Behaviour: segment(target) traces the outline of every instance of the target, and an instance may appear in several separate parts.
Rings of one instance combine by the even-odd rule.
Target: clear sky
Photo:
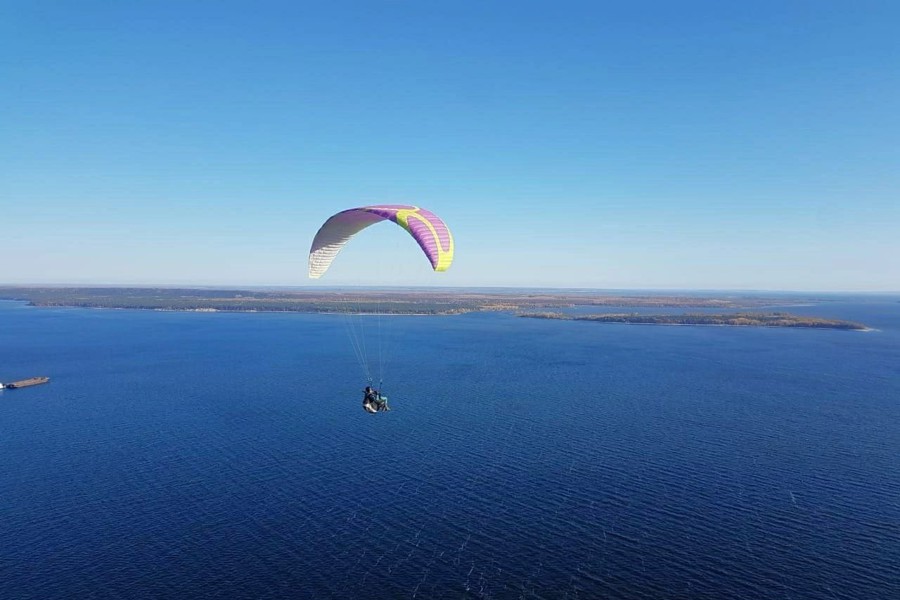
[[[400,229],[386,223],[360,234],[317,285],[378,284],[897,291],[900,283],[900,2],[830,1],[446,1],[345,2],[4,0],[0,13],[0,283],[147,283],[245,285],[307,285],[306,256],[317,227],[334,211],[370,203],[417,203],[443,216],[456,237],[457,259],[449,272],[435,275]]]

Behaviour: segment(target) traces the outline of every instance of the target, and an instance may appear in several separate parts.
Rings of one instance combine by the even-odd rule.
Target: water
[[[900,304],[894,298],[840,299],[801,312],[863,321],[879,332],[642,326],[520,319],[505,314],[390,318],[386,387],[395,411],[374,417],[361,411],[361,380],[342,318],[324,315],[174,313],[35,308],[0,302],[0,380],[50,374],[50,385],[0,392],[0,599],[13,598],[887,598],[900,595]]]

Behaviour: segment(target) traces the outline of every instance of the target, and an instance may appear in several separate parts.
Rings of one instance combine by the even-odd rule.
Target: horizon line
[[[849,290],[843,289],[825,290],[821,289],[809,290],[767,288],[725,288],[703,287],[606,287],[527,285],[458,285],[454,286],[434,285],[371,285],[367,284],[313,285],[281,284],[199,284],[177,283],[12,283],[0,282],[0,288],[80,288],[93,287],[100,288],[145,289],[159,288],[176,289],[240,290],[263,289],[290,290],[326,290],[356,288],[372,290],[418,289],[439,290],[493,289],[500,290],[546,290],[592,292],[704,292],[799,294],[851,294],[874,295],[900,295],[900,290]]]

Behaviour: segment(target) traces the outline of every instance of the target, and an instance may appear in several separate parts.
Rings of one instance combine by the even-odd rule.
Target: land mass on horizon
[[[514,313],[522,317],[639,324],[760,326],[771,327],[801,327],[862,330],[867,327],[859,323],[784,313],[746,312],[763,310],[766,306],[784,305],[785,298],[724,294],[720,296],[673,294],[613,294],[601,292],[540,291],[422,290],[384,290],[362,289],[327,290],[264,290],[134,287],[46,287],[0,286],[0,299],[24,301],[35,307],[67,307],[172,311],[225,312],[366,313],[420,315],[445,315],[490,311]],[[573,314],[560,311],[575,308],[604,307],[650,309],[687,309],[716,310],[717,314],[643,314],[622,312],[595,314]],[[800,304],[816,304],[816,299],[802,298]]]
[[[629,313],[614,313],[583,315],[575,315],[560,313],[524,313],[518,316],[530,318],[634,324],[663,325],[703,325],[753,327],[779,327],[865,330],[870,329],[863,324],[850,321],[804,316],[781,312],[761,313],[738,312],[723,314],[696,314],[660,315]]]

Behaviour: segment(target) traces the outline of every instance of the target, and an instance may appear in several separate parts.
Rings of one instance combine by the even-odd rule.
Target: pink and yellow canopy
[[[453,259],[454,245],[452,236],[446,225],[437,215],[420,207],[404,205],[376,205],[349,209],[338,213],[329,218],[321,227],[313,240],[309,256],[309,277],[315,279],[321,277],[328,269],[338,253],[354,235],[373,224],[387,220],[395,223],[405,229],[417,242],[429,260],[434,270],[440,272],[448,269]]]

